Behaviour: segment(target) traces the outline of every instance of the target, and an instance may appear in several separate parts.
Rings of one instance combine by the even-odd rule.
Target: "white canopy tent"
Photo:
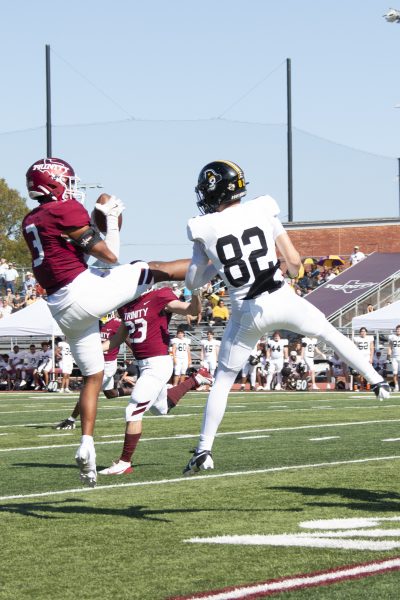
[[[46,302],[42,299],[38,299],[37,301],[23,309],[7,317],[0,320],[0,336],[6,337],[33,336],[49,335],[53,337],[63,334],[57,323],[53,318]]]
[[[366,327],[368,331],[394,330],[399,323],[400,325],[400,301],[396,301],[376,311],[357,316],[352,319],[352,329],[357,330],[362,327]]]

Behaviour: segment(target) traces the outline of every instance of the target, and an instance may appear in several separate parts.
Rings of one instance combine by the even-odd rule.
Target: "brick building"
[[[346,260],[352,252],[355,245],[359,246],[361,251],[368,255],[374,252],[400,252],[400,217],[389,218],[311,222],[293,222],[284,224],[294,245],[302,257],[319,257],[332,254],[339,255]]]

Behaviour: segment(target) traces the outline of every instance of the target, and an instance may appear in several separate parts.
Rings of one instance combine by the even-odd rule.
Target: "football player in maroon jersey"
[[[93,439],[98,396],[102,385],[104,362],[98,323],[102,316],[139,296],[155,282],[184,279],[189,260],[147,263],[142,261],[117,266],[102,276],[87,267],[86,260],[87,254],[112,266],[118,261],[113,247],[119,247],[119,234],[118,219],[125,206],[112,195],[105,204],[96,204],[96,208],[105,215],[107,226],[106,238],[102,239],[97,229],[91,224],[88,212],[79,201],[82,195],[78,188],[78,181],[73,168],[66,161],[56,158],[45,158],[35,162],[26,172],[27,186],[30,198],[37,200],[39,205],[25,216],[22,225],[23,234],[32,256],[32,266],[35,277],[39,284],[47,290],[47,300],[50,311],[62,330],[70,346],[75,360],[83,376],[84,383],[80,396],[82,439],[75,457],[80,469],[81,482],[94,487],[96,479],[95,449]]]
[[[132,472],[131,459],[142,433],[142,419],[145,412],[151,410],[157,414],[165,415],[172,409],[186,392],[203,384],[212,384],[212,378],[209,372],[203,368],[182,382],[168,390],[166,386],[172,375],[173,363],[169,350],[170,336],[168,326],[172,313],[183,315],[197,315],[201,304],[199,296],[194,292],[190,302],[181,302],[170,288],[165,287],[147,292],[135,300],[120,308],[119,313],[123,322],[115,336],[109,341],[103,343],[103,349],[107,351],[118,346],[126,340],[130,347],[139,367],[140,375],[132,392],[130,401],[126,410],[126,428],[123,449],[120,458],[108,468],[99,472],[104,475],[119,475]]]

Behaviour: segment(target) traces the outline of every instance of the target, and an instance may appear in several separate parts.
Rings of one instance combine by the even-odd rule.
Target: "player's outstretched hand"
[[[106,216],[111,216],[118,217],[124,211],[125,207],[121,200],[114,196],[110,196],[109,200],[105,204],[96,203],[95,208]]]

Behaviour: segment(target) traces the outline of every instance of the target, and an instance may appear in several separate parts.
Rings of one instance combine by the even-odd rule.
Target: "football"
[[[94,208],[92,216],[94,223],[102,234],[107,232],[107,227],[106,218],[104,214],[100,211],[98,209]],[[98,198],[96,202],[100,204],[105,204],[112,197],[108,194],[102,193]],[[122,212],[118,218],[118,224],[120,230],[122,226]]]

